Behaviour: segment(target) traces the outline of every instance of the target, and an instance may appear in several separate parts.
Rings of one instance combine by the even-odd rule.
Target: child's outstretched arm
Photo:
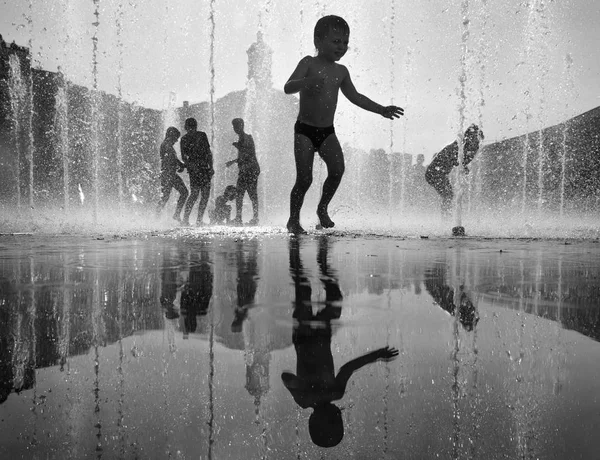
[[[383,106],[373,101],[357,91],[350,77],[348,70],[344,66],[345,73],[340,88],[345,97],[352,103],[365,110],[379,114],[386,118],[392,119],[397,118],[404,114],[404,110],[400,107],[394,106]]]
[[[341,367],[336,377],[336,381],[344,390],[349,379],[355,371],[368,364],[381,359],[382,360],[387,361],[395,359],[399,353],[397,349],[392,347],[387,346],[353,359]]]
[[[305,89],[318,90],[323,86],[324,79],[318,76],[308,77],[309,63],[312,58],[309,56],[305,56],[298,64],[296,68],[284,86],[284,92],[287,94],[293,94]]]

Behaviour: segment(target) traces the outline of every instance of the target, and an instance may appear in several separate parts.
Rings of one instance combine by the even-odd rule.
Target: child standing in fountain
[[[197,121],[193,118],[187,118],[184,125],[186,133],[182,138],[180,144],[182,158],[189,173],[191,193],[185,205],[183,224],[189,226],[189,218],[195,202],[201,194],[196,225],[200,226],[203,225],[203,215],[208,203],[211,187],[211,181],[214,174],[212,154],[206,133],[197,130]]]
[[[381,106],[356,91],[346,67],[337,63],[347,52],[349,40],[349,26],[343,18],[331,15],[318,20],[314,30],[314,43],[318,53],[316,57],[307,56],[300,60],[296,68],[284,86],[285,94],[300,93],[299,115],[294,128],[294,152],[296,167],[296,181],[290,195],[290,215],[287,225],[288,231],[295,234],[306,233],[300,224],[300,212],[307,192],[312,182],[312,173],[315,150],[326,164],[328,175],[323,185],[322,194],[317,209],[317,215],[322,228],[330,228],[334,226],[328,214],[328,206],[340,183],[345,169],[343,153],[333,127],[339,89],[348,100],[362,109],[379,114],[388,119],[399,118],[404,112],[402,108],[394,106]]]
[[[157,217],[169,199],[172,188],[175,188],[179,193],[179,197],[173,218],[180,222],[180,214],[188,196],[188,191],[183,181],[177,172],[182,172],[185,166],[177,157],[176,153],[173,146],[180,137],[180,131],[174,127],[169,127],[166,132],[165,138],[160,146],[161,172],[160,176],[161,188],[161,197],[156,210]]]
[[[238,151],[238,157],[225,163],[227,168],[237,162],[239,172],[236,187],[237,194],[236,199],[236,215],[234,223],[238,225],[242,225],[242,212],[244,196],[247,191],[252,203],[253,213],[253,218],[250,220],[249,225],[258,225],[258,199],[257,186],[260,169],[256,154],[254,141],[252,136],[244,131],[244,120],[240,118],[236,118],[232,120],[232,126],[235,133],[239,136],[238,140],[232,144]]]

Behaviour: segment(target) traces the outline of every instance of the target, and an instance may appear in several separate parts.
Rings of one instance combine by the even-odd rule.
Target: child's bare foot
[[[301,234],[306,234],[307,232],[303,229],[298,221],[289,220],[287,224],[287,231],[296,235]]]
[[[319,219],[321,227],[324,228],[331,228],[335,226],[335,224],[330,218],[326,210],[317,210],[317,215]]]

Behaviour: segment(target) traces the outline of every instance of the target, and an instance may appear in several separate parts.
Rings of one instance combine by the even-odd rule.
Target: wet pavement
[[[412,239],[330,233],[292,238],[284,234],[179,232],[121,237],[0,235],[0,458],[127,458],[277,459],[570,458],[597,458],[600,444],[600,243],[593,240],[461,239]]]

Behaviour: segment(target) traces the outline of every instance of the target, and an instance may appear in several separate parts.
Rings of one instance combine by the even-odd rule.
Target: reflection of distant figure
[[[179,315],[175,308],[174,303],[176,297],[178,284],[177,277],[178,279],[178,272],[176,269],[168,268],[163,268],[161,275],[161,291],[160,302],[161,306],[164,310],[165,317],[168,319],[174,319],[179,317]]]
[[[435,155],[432,161],[427,168],[425,177],[428,183],[433,186],[442,199],[442,213],[446,214],[450,212],[453,196],[452,186],[449,179],[449,175],[455,166],[459,166],[458,155],[459,152],[457,140],[447,146]],[[464,170],[468,173],[467,165],[473,160],[480,147],[480,143],[484,138],[483,133],[477,125],[473,124],[465,131],[463,140],[464,150],[464,160],[463,164]]]
[[[208,251],[201,249],[199,257],[193,257],[190,263],[189,275],[186,283],[184,284],[181,295],[181,313],[183,321],[184,338],[187,338],[188,334],[196,331],[197,325],[197,316],[206,316],[213,291],[213,278],[212,265],[210,260]]]
[[[237,304],[234,319],[231,325],[231,331],[235,333],[242,331],[242,325],[248,314],[248,310],[253,304],[257,288],[258,270],[257,258],[258,252],[258,240],[247,240],[247,252],[244,248],[244,244],[243,240],[239,241],[236,252],[237,262]]]
[[[336,376],[331,348],[332,327],[331,321],[339,318],[341,314],[341,302],[343,297],[334,274],[328,268],[328,240],[325,235],[319,242],[318,262],[325,291],[325,302],[314,313],[311,298],[311,288],[310,283],[304,272],[300,256],[300,242],[296,239],[290,239],[290,271],[295,287],[295,296],[293,317],[296,321],[293,333],[293,341],[297,356],[297,365],[296,374],[284,371],[281,376],[284,384],[300,407],[305,408],[312,407],[314,410],[309,419],[309,432],[314,443],[322,447],[331,447],[337,445],[343,437],[344,431],[341,410],[331,402],[342,399],[348,382],[353,373],[362,367],[379,359],[388,360],[395,358],[399,354],[395,348],[385,347],[359,357],[343,365]]]
[[[447,284],[446,277],[446,270],[445,266],[440,264],[431,269],[426,273],[425,282],[426,289],[430,294],[438,305],[453,316],[456,316],[456,306],[454,302],[454,289]],[[460,303],[458,310],[459,320],[465,330],[472,331],[475,326],[479,321],[479,317],[476,308],[465,291],[462,284],[459,289]]]
[[[232,185],[228,185],[225,189],[222,195],[218,196],[215,200],[215,208],[209,212],[209,217],[211,225],[226,225],[231,223],[231,206],[227,203],[237,197],[236,187]]]
[[[238,150],[238,157],[226,163],[227,168],[237,162],[239,172],[236,187],[237,192],[236,203],[236,216],[235,221],[237,225],[242,225],[242,212],[244,196],[247,191],[252,204],[253,212],[253,217],[248,224],[253,225],[258,225],[259,209],[257,186],[260,169],[256,154],[254,141],[252,136],[244,131],[244,120],[240,118],[236,118],[232,120],[233,131],[239,136],[238,141],[233,142],[233,146]]]
[[[169,200],[172,188],[175,188],[179,194],[175,212],[172,217],[179,222],[181,212],[188,196],[188,191],[183,181],[177,172],[182,172],[185,166],[177,157],[176,153],[173,146],[180,137],[180,132],[174,127],[169,127],[166,132],[165,138],[160,146],[161,174],[160,172],[161,193],[161,197],[157,207],[157,216],[161,211]]]

